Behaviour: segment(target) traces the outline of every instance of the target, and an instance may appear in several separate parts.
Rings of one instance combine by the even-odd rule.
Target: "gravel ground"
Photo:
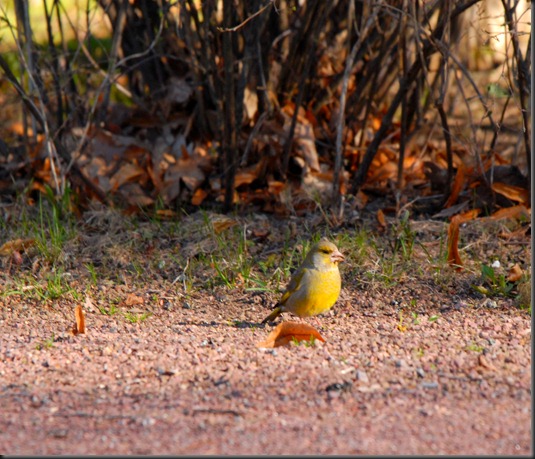
[[[88,334],[75,336],[60,332],[51,348],[36,349],[36,343],[45,343],[54,331],[67,330],[72,323],[52,308],[40,311],[33,305],[1,305],[2,331],[0,443],[8,454],[494,454],[531,454],[530,319],[527,314],[505,305],[496,309],[466,307],[445,312],[434,322],[424,314],[403,332],[398,329],[399,319],[391,307],[359,308],[364,292],[345,292],[345,304],[321,320],[326,344],[318,342],[313,346],[293,345],[267,350],[254,346],[266,336],[269,330],[248,326],[263,317],[264,309],[252,306],[242,297],[230,294],[216,298],[197,298],[189,310],[179,306],[157,312],[144,322],[132,324],[89,311],[86,315]],[[221,311],[230,304],[235,305],[233,318],[241,321],[230,325]],[[367,298],[367,302],[383,303],[383,297]]]
[[[221,287],[193,291],[187,298],[164,291],[152,278],[121,285],[100,285],[99,296],[91,289],[87,295],[91,301],[85,307],[87,334],[70,335],[76,301],[61,299],[46,302],[20,295],[0,299],[0,399],[0,441],[3,453],[24,455],[69,454],[393,454],[531,455],[531,319],[529,313],[516,307],[513,299],[497,298],[490,301],[469,288],[470,274],[449,277],[447,286],[437,287],[426,274],[420,278],[408,276],[391,285],[356,281],[350,264],[341,267],[344,291],[332,311],[319,318],[325,343],[290,345],[273,349],[256,348],[272,328],[260,325],[274,299],[270,294]],[[112,294],[124,299],[115,315],[103,315],[97,307]],[[152,312],[147,319],[130,324],[123,311]],[[410,299],[417,299],[409,312]],[[286,313],[283,320],[294,320]]]

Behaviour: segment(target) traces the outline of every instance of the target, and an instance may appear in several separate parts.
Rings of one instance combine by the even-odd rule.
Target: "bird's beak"
[[[331,258],[331,262],[336,263],[338,263],[344,261],[345,259],[344,255],[340,252],[341,251],[336,250],[331,254],[330,260]]]

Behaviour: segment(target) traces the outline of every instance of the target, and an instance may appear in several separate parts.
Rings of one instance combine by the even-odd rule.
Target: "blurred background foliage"
[[[440,168],[424,176],[443,192],[436,205],[440,208],[449,196],[460,158],[487,181],[489,168],[505,163],[513,166],[530,179],[530,2],[523,0],[332,0],[171,1],[157,0],[8,0],[0,8],[0,100],[3,107],[0,152],[6,170],[0,179],[12,185],[16,158],[30,163],[36,158],[48,161],[47,180],[58,195],[70,187],[83,194],[106,202],[109,190],[92,179],[82,159],[91,152],[94,137],[103,132],[135,138],[148,149],[149,161],[143,163],[153,184],[151,205],[157,195],[167,193],[166,204],[184,199],[182,191],[170,193],[152,173],[160,143],[167,142],[162,154],[173,153],[170,164],[182,159],[182,169],[175,169],[191,201],[202,187],[228,210],[237,202],[237,190],[247,185],[249,194],[261,188],[275,194],[279,183],[301,182],[311,173],[331,184],[321,192],[335,209],[373,180],[381,181],[372,171],[386,143],[396,141],[385,154],[395,167],[384,190],[396,190],[397,198],[406,191],[408,156],[423,155],[431,139],[439,139]],[[193,145],[202,145],[211,165],[197,161],[195,174],[184,172],[190,158],[197,158]],[[25,167],[16,171],[37,180],[44,169]]]

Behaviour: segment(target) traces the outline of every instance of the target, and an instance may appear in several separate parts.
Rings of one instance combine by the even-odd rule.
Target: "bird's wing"
[[[283,305],[291,295],[293,293],[301,288],[303,277],[307,274],[308,269],[303,266],[297,270],[292,277],[279,303]]]

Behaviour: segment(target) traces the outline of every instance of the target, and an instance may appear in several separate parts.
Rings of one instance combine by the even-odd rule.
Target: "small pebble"
[[[142,426],[144,426],[145,427],[154,425],[156,421],[152,418],[143,418],[141,422]]]
[[[49,432],[50,436],[54,437],[55,438],[63,438],[67,437],[68,433],[68,430],[66,429],[55,429]]]
[[[357,370],[356,375],[358,380],[366,384],[370,383],[369,382],[369,378],[366,372],[362,370]]]
[[[421,383],[421,387],[425,389],[437,389],[439,386],[437,382],[431,381],[425,381]]]

